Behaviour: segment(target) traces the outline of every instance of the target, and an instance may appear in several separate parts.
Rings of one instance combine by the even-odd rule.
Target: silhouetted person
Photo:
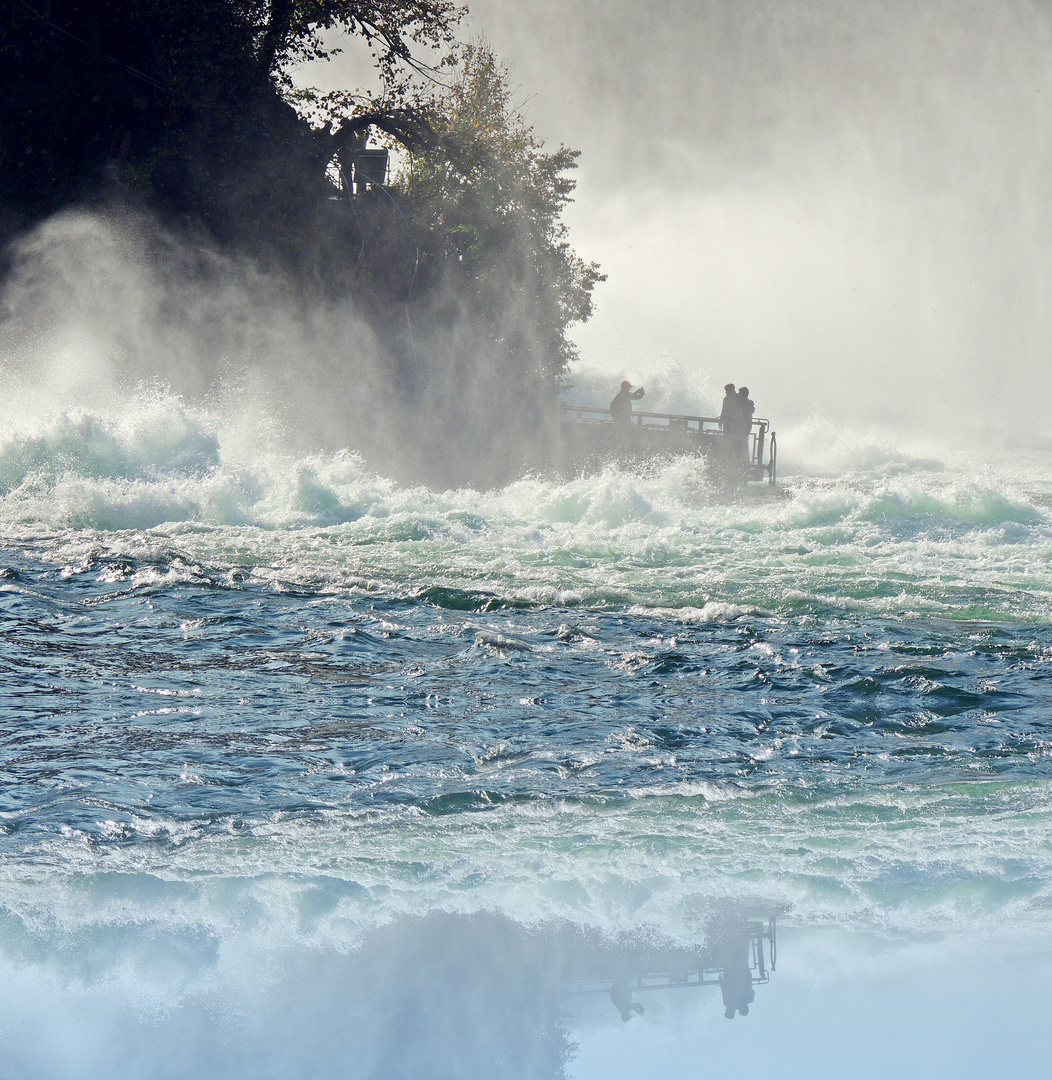
[[[632,401],[641,399],[644,395],[644,389],[640,387],[634,391],[630,382],[623,381],[618,393],[611,402],[609,411],[616,425],[627,429],[631,426],[632,406]]]
[[[610,992],[610,999],[621,1014],[622,1021],[626,1022],[630,1020],[633,1012],[642,1015],[645,1011],[642,1004],[633,1002],[629,977],[620,977],[612,986]]]
[[[742,437],[742,401],[732,382],[725,385],[725,395],[722,404],[719,420],[723,438],[718,457],[725,475],[737,476],[744,463],[741,455]]]
[[[723,400],[719,420],[720,426],[724,435],[730,435],[736,430],[739,413],[739,400],[736,394],[734,383],[728,383],[725,387],[725,396]]]
[[[743,463],[747,465],[750,457],[749,450],[749,437],[751,433],[753,416],[755,411],[755,405],[749,397],[748,387],[740,387],[737,392],[741,438],[740,441]]]

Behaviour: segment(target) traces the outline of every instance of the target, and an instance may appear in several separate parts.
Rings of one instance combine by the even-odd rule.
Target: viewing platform
[[[611,460],[686,455],[703,457],[727,482],[737,480],[775,484],[777,475],[777,439],[768,419],[754,417],[747,439],[740,441],[725,433],[716,417],[641,411],[633,411],[629,425],[614,423],[608,408],[562,405],[561,444],[556,453],[558,467],[563,469],[588,467]]]

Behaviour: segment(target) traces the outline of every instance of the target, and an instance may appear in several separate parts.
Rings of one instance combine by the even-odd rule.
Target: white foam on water
[[[151,386],[111,413],[69,412],[6,425],[0,433],[1,529],[13,540],[48,529],[47,557],[73,564],[93,550],[133,556],[144,549],[177,550],[185,563],[331,584],[332,588],[472,588],[537,604],[626,604],[679,612],[684,622],[733,618],[736,612],[788,612],[812,602],[853,610],[963,613],[966,617],[1044,620],[1050,613],[1051,470],[1034,447],[1000,460],[935,462],[901,445],[875,459],[865,447],[845,475],[787,475],[788,498],[727,503],[713,499],[701,462],[682,458],[641,474],[613,466],[594,476],[562,480],[531,476],[494,491],[458,490],[435,492],[378,478],[353,453],[305,454],[286,449],[273,430],[245,431],[242,423]]]

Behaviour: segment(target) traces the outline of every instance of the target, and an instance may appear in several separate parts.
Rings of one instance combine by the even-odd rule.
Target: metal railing
[[[649,432],[666,432],[678,436],[717,437],[724,433],[718,417],[639,411],[633,411],[630,418],[633,429]],[[748,439],[748,465],[768,474],[770,483],[775,483],[777,450],[776,438],[767,418],[753,418]],[[609,409],[586,406],[562,405],[563,419],[583,424],[614,425]],[[764,457],[769,444],[769,462],[765,466]]]
[[[631,418],[632,425],[639,428],[692,432],[698,434],[717,434],[721,431],[719,418],[653,412],[633,411]],[[582,406],[564,405],[563,410],[564,419],[601,424],[610,424],[614,422],[608,409]]]

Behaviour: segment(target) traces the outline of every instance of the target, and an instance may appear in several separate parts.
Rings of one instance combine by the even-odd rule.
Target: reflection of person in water
[[[755,996],[750,969],[744,959],[731,962],[724,970],[720,978],[720,986],[727,1019],[734,1019],[736,1010],[741,1016],[747,1016],[749,1012],[749,1004],[754,1000]]]
[[[615,981],[610,990],[610,999],[621,1014],[622,1021],[626,1022],[630,1020],[633,1012],[642,1015],[645,1011],[643,1005],[632,1001],[632,993],[629,976],[622,976]]]
[[[749,1012],[749,1004],[755,999],[750,962],[750,925],[746,920],[733,914],[725,914],[711,921],[708,928],[711,963],[721,970],[719,980],[726,1018],[733,1019],[737,1013],[745,1017]]]
[[[610,403],[609,411],[616,425],[626,429],[630,427],[632,414],[632,401],[641,399],[644,395],[644,389],[641,387],[635,390],[632,389],[632,384],[627,380],[622,382],[619,392]]]

